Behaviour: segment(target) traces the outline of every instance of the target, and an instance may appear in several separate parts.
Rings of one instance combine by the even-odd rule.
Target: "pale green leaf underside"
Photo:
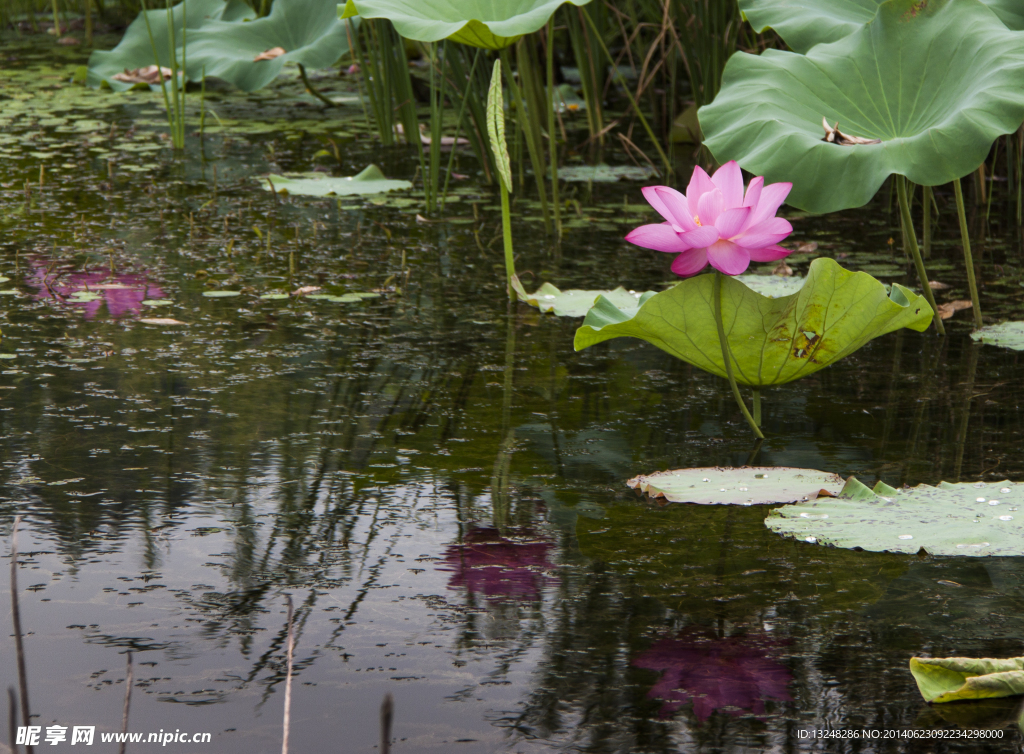
[[[736,382],[755,387],[778,385],[807,376],[854,352],[872,339],[905,326],[923,332],[931,321],[932,311],[923,298],[896,284],[888,295],[884,285],[865,273],[847,271],[830,258],[818,258],[812,262],[804,285],[797,294],[771,299],[728,277],[723,280],[722,316],[733,357]],[[576,351],[615,337],[636,336],[699,368],[725,378],[726,373],[712,305],[713,275],[699,275],[663,292],[642,299],[639,309],[622,311],[606,298],[600,297],[575,335]]]
[[[818,498],[808,503],[785,506],[772,512],[764,524],[777,533],[837,547],[904,553],[917,553],[923,548],[932,555],[985,556],[1024,556],[1024,489],[1024,485],[1009,482],[941,484],[936,488],[926,485],[898,490],[879,484],[873,492],[851,477],[839,498]]]
[[[822,488],[837,495],[843,486],[843,479],[835,474],[809,469],[778,467],[711,467],[682,469],[637,476],[627,482],[628,486],[669,502],[707,504],[755,505],[803,501],[817,497]]]
[[[972,338],[986,344],[999,346],[1019,351],[1024,351],[1024,321],[1012,321],[984,327],[971,333]]]
[[[512,192],[512,183],[510,161],[505,134],[504,103],[502,84],[502,74],[500,60],[495,60],[492,70],[492,76],[488,91],[486,107],[486,125],[492,153],[495,158],[495,166],[500,178],[508,192]]]
[[[261,88],[276,78],[286,62],[296,62],[313,69],[330,67],[348,50],[348,38],[344,25],[336,16],[336,2],[329,0],[307,0],[275,3],[269,16],[257,19],[249,6],[239,0],[188,0],[185,14],[181,3],[173,8],[177,60],[180,67],[183,61],[188,81],[199,82],[204,77],[222,79],[248,92]],[[131,88],[131,84],[116,81],[111,77],[125,70],[154,65],[154,52],[144,19],[140,15],[129,27],[115,50],[94,52],[89,61],[87,84],[95,87],[105,82],[118,91]],[[161,66],[172,67],[166,10],[148,11],[153,36]],[[284,48],[286,53],[274,59],[254,62],[256,55],[276,47]],[[186,36],[182,35],[183,17],[188,19]]]
[[[893,172],[922,185],[940,185],[972,172],[985,158],[995,137],[1015,131],[1024,118],[1024,33],[1009,31],[992,11],[978,0],[931,0],[922,7],[909,0],[889,0],[881,5],[874,19],[838,42],[816,45],[805,55],[768,49],[761,56],[735,53],[725,68],[722,88],[712,104],[700,109],[699,118],[706,145],[718,161],[736,160],[746,170],[765,177],[766,182],[793,181],[788,204],[817,213],[865,205]],[[849,135],[881,139],[881,144],[843,146],[823,141],[822,117]]]
[[[788,277],[773,275],[744,274],[735,277],[735,279],[757,292],[770,298],[778,298],[796,293],[802,288],[805,281],[803,277],[796,275]]]
[[[371,165],[355,176],[347,177],[290,177],[271,174],[262,184],[264,189],[296,195],[323,197],[327,196],[366,195],[411,188],[411,182],[403,180],[387,179],[377,166]]]
[[[877,0],[789,0],[739,0],[740,10],[759,34],[771,26],[793,51],[804,53],[816,44],[834,42],[852,33],[873,19],[881,2]],[[1019,31],[1024,29],[1024,5],[1018,0],[981,0],[990,7],[1008,29]]]
[[[579,6],[586,5],[590,0],[349,0],[338,8],[339,17],[346,18],[358,15],[364,18],[388,18],[403,37],[416,41],[431,42],[447,39],[477,47],[495,50],[504,48],[520,38],[542,28],[559,7],[567,2]]]
[[[544,313],[552,313],[558,316],[577,317],[584,317],[594,304],[598,298],[602,296],[609,300],[620,310],[637,308],[643,295],[649,297],[655,295],[652,291],[645,294],[626,290],[622,285],[611,291],[570,289],[563,291],[549,283],[545,283],[533,293],[527,293],[516,277],[512,282],[520,300],[538,309]]]
[[[1024,657],[999,659],[993,658],[921,658],[915,657],[910,659],[910,670],[925,701],[937,703],[1003,697],[1024,694]]]

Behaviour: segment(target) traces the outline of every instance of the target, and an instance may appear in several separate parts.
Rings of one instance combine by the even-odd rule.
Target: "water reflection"
[[[702,629],[687,629],[676,636],[661,639],[633,660],[632,666],[661,673],[660,678],[648,693],[647,697],[663,700],[659,713],[662,718],[668,717],[688,703],[692,703],[692,711],[699,722],[704,722],[716,711],[735,716],[748,712],[761,716],[766,713],[765,700],[787,702],[792,700],[787,688],[792,679],[789,669],[773,658],[782,645],[779,641],[765,635],[749,634],[721,637]]]
[[[534,538],[514,539],[503,537],[495,527],[474,527],[464,536],[462,544],[449,546],[444,555],[443,565],[438,566],[439,570],[452,572],[448,585],[449,589],[465,589],[470,596],[480,594],[491,600],[538,600],[542,589],[556,580],[548,573],[554,566],[550,559],[552,543]]]
[[[93,320],[105,305],[109,317],[117,319],[126,315],[139,313],[143,308],[143,301],[164,298],[165,294],[159,286],[150,281],[147,273],[116,273],[109,269],[95,268],[77,270],[70,265],[53,263],[42,259],[33,259],[30,272],[26,277],[26,283],[38,292],[33,296],[37,300],[50,300],[62,304],[69,304],[81,309],[86,320]]]

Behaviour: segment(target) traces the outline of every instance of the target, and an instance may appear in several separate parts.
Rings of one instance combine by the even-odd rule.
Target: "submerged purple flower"
[[[462,544],[448,547],[440,570],[453,572],[449,582],[449,589],[465,588],[471,594],[479,593],[490,599],[509,598],[527,600],[539,600],[542,588],[554,580],[546,572],[554,566],[547,558],[553,544],[542,540],[518,541],[502,537],[496,528],[472,528],[464,537]]]
[[[745,710],[758,715],[764,714],[764,699],[791,701],[787,688],[791,675],[787,667],[773,659],[770,654],[779,644],[766,637],[736,636],[722,639],[696,632],[685,632],[678,637],[662,639],[634,659],[632,666],[661,672],[661,677],[648,693],[648,697],[665,701],[660,711],[662,717],[669,716],[688,702],[692,702],[694,714],[700,722],[707,720],[716,709],[728,714],[737,716]]]
[[[777,244],[793,232],[789,221],[774,215],[791,190],[792,183],[776,183],[765,186],[763,177],[753,178],[744,192],[741,170],[735,161],[729,161],[710,177],[699,165],[695,168],[685,195],[667,186],[646,187],[642,190],[646,199],[664,217],[665,223],[644,225],[630,232],[625,240],[642,247],[678,255],[672,265],[673,272],[683,277],[693,276],[708,264],[725,275],[743,274],[751,261],[766,262],[780,259],[792,252]]]
[[[112,274],[109,270],[103,269],[72,272],[62,268],[54,270],[52,266],[41,260],[33,263],[32,273],[27,280],[28,284],[37,289],[36,300],[52,299],[82,307],[85,319],[93,319],[105,303],[109,317],[116,318],[141,310],[143,300],[164,298],[165,294],[159,287],[150,282],[144,274]],[[83,294],[96,294],[91,296],[83,296]]]

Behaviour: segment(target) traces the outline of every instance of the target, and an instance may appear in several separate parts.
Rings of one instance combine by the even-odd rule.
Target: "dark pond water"
[[[621,340],[573,353],[575,321],[506,306],[497,202],[464,154],[445,222],[421,222],[418,195],[344,199],[273,198],[256,180],[261,173],[323,169],[350,176],[374,161],[391,177],[413,178],[417,161],[407,151],[375,148],[357,102],[323,113],[292,79],[253,95],[211,91],[209,132],[177,158],[164,146],[161,109],[150,93],[91,93],[67,82],[83,55],[7,39],[0,55],[0,270],[0,352],[0,523],[7,557],[14,515],[20,514],[18,574],[32,710],[38,723],[120,730],[128,650],[135,657],[129,730],[210,732],[211,745],[168,744],[167,751],[272,752],[281,746],[288,594],[295,601],[296,646],[291,729],[292,751],[370,752],[378,745],[380,700],[395,695],[395,752],[578,752],[1017,751],[1016,702],[932,710],[922,702],[906,666],[913,654],[1024,655],[1024,559],[911,557],[827,549],[773,535],[762,524],[768,509],[658,505],[637,497],[624,483],[638,473],[690,466],[758,464],[813,467],[891,485],[1024,478],[1023,367],[1016,352],[971,343],[968,311],[947,322],[948,338],[906,331],[881,338],[834,367],[765,394],[765,444],[757,451],[726,385],[639,341]],[[544,237],[535,204],[519,199],[514,232],[526,283],[645,289],[668,283],[666,257],[625,245],[622,234],[651,216],[635,183],[567,186],[573,206],[561,245]],[[884,278],[913,285],[885,190],[868,208],[824,217],[792,215],[795,242],[818,242],[817,252],[789,257],[798,274],[821,253]],[[997,180],[993,208],[972,217],[989,317],[1021,317],[1022,264],[1010,200]],[[967,298],[950,195],[939,191],[941,217],[930,271],[950,286],[939,301]],[[807,730],[956,731],[992,725],[1002,740],[812,740]],[[304,297],[262,299],[303,286],[379,295],[347,303]],[[17,686],[12,638],[3,630],[0,687]],[[352,87],[332,74],[320,83],[340,97]]]

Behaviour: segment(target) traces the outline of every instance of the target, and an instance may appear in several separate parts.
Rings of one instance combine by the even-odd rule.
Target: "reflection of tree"
[[[660,673],[660,678],[648,693],[648,697],[664,700],[659,716],[667,717],[688,703],[692,703],[693,712],[699,722],[704,722],[717,710],[732,715],[741,715],[745,710],[761,716],[765,711],[765,700],[791,701],[787,688],[792,677],[787,667],[772,658],[772,652],[778,648],[778,642],[768,637],[757,635],[740,635],[721,638],[702,631],[687,630],[676,636],[661,639],[633,660],[632,666]]]

